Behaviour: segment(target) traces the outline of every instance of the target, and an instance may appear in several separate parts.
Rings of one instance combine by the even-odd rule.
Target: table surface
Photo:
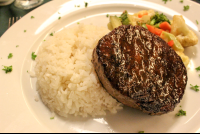
[[[22,17],[28,13],[29,12],[35,9],[36,8],[34,8],[27,10],[22,10],[15,7],[13,3],[12,4],[5,6],[0,6],[0,38],[8,28],[9,18],[16,17]],[[41,4],[44,4],[52,0],[43,0],[45,1]],[[198,3],[200,3],[200,0],[191,0],[194,1]]]

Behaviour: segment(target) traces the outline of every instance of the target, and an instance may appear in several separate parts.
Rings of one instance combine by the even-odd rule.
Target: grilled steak
[[[181,59],[171,47],[163,40],[158,36],[151,33],[146,29],[142,27],[138,26],[127,25],[122,25],[109,33],[100,39],[96,47],[93,52],[93,57],[92,61],[99,79],[106,90],[109,94],[125,105],[141,110],[146,113],[153,115],[160,115],[174,110],[175,106],[179,103],[183,96],[184,92],[187,82],[187,71]]]

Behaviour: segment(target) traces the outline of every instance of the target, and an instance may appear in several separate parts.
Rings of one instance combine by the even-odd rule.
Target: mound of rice
[[[106,111],[110,111],[112,113],[116,113],[118,109],[122,109],[122,105],[114,99],[104,90],[99,81],[91,61],[92,59],[92,54],[93,50],[96,45],[97,41],[103,36],[109,32],[106,28],[89,25],[81,25],[72,28],[68,28],[61,31],[55,34],[42,44],[37,54],[35,72],[37,79],[37,89],[44,104],[47,105],[52,112],[55,112],[62,116],[66,117],[70,115],[87,117],[89,115],[93,116],[102,115],[106,115]]]

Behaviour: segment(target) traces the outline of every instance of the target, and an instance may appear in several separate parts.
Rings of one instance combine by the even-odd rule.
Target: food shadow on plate
[[[110,115],[105,117],[104,119],[113,130],[115,132],[134,133],[136,133],[140,131],[144,131],[148,133],[167,132],[176,121],[174,113],[172,112],[162,115],[160,115],[152,116],[135,109],[125,106],[124,108],[125,109],[120,111],[116,114]]]
[[[197,57],[197,50],[196,46],[191,46],[186,48],[185,48],[184,52],[186,56],[190,57],[188,58],[191,59],[196,59]]]
[[[136,133],[140,131],[144,131],[149,133],[168,132],[173,125],[177,122],[177,117],[175,117],[175,113],[179,110],[178,105],[175,109],[174,112],[170,112],[166,114],[162,115],[160,115],[152,116],[142,112],[139,110],[124,106],[124,109],[119,111],[115,114],[107,113],[107,115],[105,116],[90,117],[82,118],[71,116],[67,117],[67,118],[56,115],[56,119],[57,118],[63,122],[64,122],[63,126],[70,126],[66,123],[70,121],[70,124],[77,124],[75,125],[70,125],[72,126],[70,127],[79,132],[111,132]]]
[[[124,109],[120,111],[116,114],[108,114],[104,119],[112,129],[115,132],[134,133],[136,133],[140,131],[145,131],[145,133],[165,133],[169,131],[177,122],[180,118],[179,118],[175,116],[178,111],[183,108],[185,107],[185,103],[187,99],[188,99],[186,93],[185,95],[181,100],[179,104],[175,107],[174,111],[161,115],[156,115],[152,116],[142,112],[142,111],[125,106],[124,105]]]

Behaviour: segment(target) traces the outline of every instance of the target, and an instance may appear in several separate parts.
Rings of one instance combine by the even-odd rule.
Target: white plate
[[[195,71],[195,67],[200,66],[200,43],[193,47],[188,48],[184,51],[190,58],[190,67],[188,70],[188,82],[183,100],[182,100],[180,105],[174,110],[176,111],[160,116],[149,116],[137,110],[126,107],[124,109],[113,115],[109,114],[105,117],[89,118],[81,118],[77,117],[63,118],[56,115],[55,120],[50,120],[51,113],[45,105],[41,101],[37,102],[35,100],[35,96],[37,96],[36,85],[35,86],[36,79],[30,77],[26,70],[32,71],[35,63],[31,58],[31,53],[36,52],[44,39],[47,39],[50,33],[60,31],[63,27],[67,27],[77,25],[77,22],[102,26],[106,26],[108,22],[107,14],[119,15],[122,11],[127,10],[131,13],[134,13],[144,9],[153,9],[162,12],[172,19],[172,16],[176,14],[182,14],[185,18],[187,23],[193,31],[195,31],[199,39],[199,25],[196,24],[196,20],[200,21],[197,15],[200,11],[200,6],[193,2],[186,0],[181,4],[179,0],[173,1],[168,1],[165,5],[162,0],[147,1],[135,0],[102,0],[88,1],[88,7],[84,8],[84,1],[74,1],[66,2],[66,0],[54,0],[34,10],[22,18],[11,27],[0,39],[0,65],[1,69],[0,74],[0,128],[0,132],[136,132],[140,131],[151,132],[200,132],[200,96],[199,98],[200,92],[196,92],[190,89],[190,84],[199,84],[200,78],[199,76],[200,72]],[[13,72],[6,74],[2,69],[2,65],[8,66],[13,65]],[[187,116],[175,117],[175,115],[180,109],[187,110]],[[187,11],[183,11],[183,6],[188,4],[191,8]],[[7,57],[9,53],[13,53],[13,59],[8,59]],[[79,8],[74,6],[80,4]],[[31,15],[36,18],[31,19]],[[19,44],[19,48],[15,46]],[[60,20],[57,19],[61,16]]]

